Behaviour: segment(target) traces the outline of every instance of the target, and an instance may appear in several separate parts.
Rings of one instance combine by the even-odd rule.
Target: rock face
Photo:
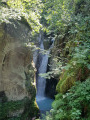
[[[28,94],[25,87],[25,83],[26,79],[25,72],[28,68],[29,64],[31,64],[32,60],[32,55],[30,55],[30,50],[24,46],[23,42],[25,43],[29,37],[29,34],[26,39],[26,37],[29,31],[29,29],[22,24],[22,27],[17,21],[16,23],[7,25],[3,24],[1,27],[0,34],[1,32],[0,41],[0,91],[5,91],[5,93],[9,100],[20,100],[24,98],[26,96],[28,96]],[[13,26],[16,25],[15,27]],[[2,31],[3,29],[3,33]],[[26,31],[23,31],[24,30]],[[25,37],[22,37],[23,36]]]
[[[13,24],[2,24],[0,27],[0,93],[3,93],[4,93],[8,100],[9,101],[13,100],[14,101],[21,100],[27,97],[30,99],[32,99],[33,96],[35,97],[35,86],[32,85],[32,84],[34,81],[34,68],[32,65],[32,59],[33,61],[32,53],[30,49],[31,48],[26,47],[25,43],[27,43],[30,37],[30,28],[23,24],[17,21],[13,21]],[[2,94],[0,95],[4,96]],[[33,95],[32,94],[33,92]]]

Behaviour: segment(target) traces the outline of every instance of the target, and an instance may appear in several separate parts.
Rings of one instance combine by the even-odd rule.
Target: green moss
[[[76,80],[76,77],[73,73],[72,71],[71,75],[69,75],[70,71],[68,72],[69,71],[65,71],[62,75],[58,84],[57,85],[56,90],[59,92],[64,93],[70,89],[74,84]],[[74,75],[74,76],[73,77],[73,75]]]
[[[69,77],[71,78],[68,78],[64,81],[62,83],[60,87],[60,92],[63,93],[64,93],[70,89],[75,83],[75,79],[73,77]]]
[[[60,79],[56,87],[56,90],[61,93],[65,93],[74,85],[76,81],[82,81],[80,82],[84,81],[85,81],[85,80],[88,76],[89,75],[89,71],[86,66],[82,64],[78,64],[78,63],[75,65],[73,65],[73,58],[67,65],[64,71],[60,77]]]
[[[39,114],[39,110],[36,103],[34,99],[31,100],[27,99],[26,101],[24,113],[22,114],[21,119],[22,120],[30,119],[30,120],[34,117],[37,117],[35,118],[39,117],[38,112]]]
[[[8,120],[6,119],[14,120],[12,119],[17,120],[26,120],[28,117],[29,119],[33,117],[38,117],[39,110],[36,103],[35,104],[35,100],[33,99],[30,100],[30,99],[26,97],[27,98],[25,98],[22,100],[14,101],[10,101],[2,103],[0,103],[0,120]],[[23,108],[24,110],[24,112],[20,115],[14,118],[9,118],[8,116],[10,112],[14,112]]]
[[[9,112],[13,112],[14,111],[19,110],[24,107],[25,101],[25,99],[21,100],[15,101],[9,101],[2,103],[0,103],[0,120],[5,119],[6,119],[9,114]]]

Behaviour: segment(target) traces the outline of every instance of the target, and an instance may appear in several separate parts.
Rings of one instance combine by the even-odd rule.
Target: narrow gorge
[[[90,120],[90,0],[0,0],[0,120]]]

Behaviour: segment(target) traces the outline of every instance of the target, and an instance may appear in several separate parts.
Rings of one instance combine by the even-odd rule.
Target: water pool
[[[52,109],[51,105],[54,100],[47,97],[36,97],[36,101],[38,105],[40,111],[50,111],[51,107]]]

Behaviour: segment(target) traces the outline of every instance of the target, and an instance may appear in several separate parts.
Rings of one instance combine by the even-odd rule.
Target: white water
[[[46,54],[41,53],[44,51],[43,41],[40,46],[40,53],[41,59],[40,63],[41,61],[40,66],[38,70],[38,74],[45,73],[46,73],[47,69],[48,59],[49,51],[46,52]],[[45,97],[45,89],[46,83],[46,79],[38,75],[37,82],[37,96],[38,98],[42,98],[43,99],[42,97]]]
[[[40,34],[39,39],[40,46],[39,57],[39,65],[37,79],[36,77],[37,83],[37,88],[36,101],[39,107],[39,109],[41,113],[44,112],[49,111],[51,109],[51,105],[53,101],[53,99],[47,98],[45,95],[46,80],[45,78],[39,76],[39,74],[44,73],[46,73],[47,69],[48,59],[50,51],[50,50],[53,46],[53,43],[50,47],[49,50],[44,53],[44,47],[43,42]]]

